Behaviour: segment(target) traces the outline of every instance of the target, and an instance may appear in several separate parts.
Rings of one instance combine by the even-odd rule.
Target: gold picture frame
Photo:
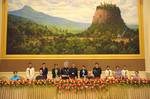
[[[2,42],[1,46],[2,50],[1,52],[2,52],[1,58],[4,59],[144,59],[144,38],[143,17],[143,1],[141,0],[136,1],[138,2],[138,8],[139,24],[139,40],[140,50],[140,54],[101,54],[103,55],[98,54],[82,55],[83,54],[79,55],[68,55],[70,54],[64,55],[32,55],[34,54],[30,55],[23,55],[25,54],[17,55],[7,55],[6,53],[6,49],[7,33],[7,20],[8,4],[8,0],[2,0],[2,36],[1,41],[2,39],[1,44]]]

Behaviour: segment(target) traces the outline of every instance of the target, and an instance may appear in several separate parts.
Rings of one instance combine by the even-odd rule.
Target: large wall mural
[[[12,55],[21,54],[34,54],[38,55],[49,54],[49,55],[54,54],[64,54],[62,55],[71,54],[79,55],[82,54],[140,54],[139,25],[140,25],[139,18],[138,4],[138,0],[8,0],[8,6],[7,27],[7,31],[6,54]]]

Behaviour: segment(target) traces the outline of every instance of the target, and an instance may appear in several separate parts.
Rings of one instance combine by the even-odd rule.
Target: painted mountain
[[[85,23],[74,22],[63,18],[58,17],[50,16],[41,12],[39,12],[35,10],[28,6],[24,6],[22,9],[14,11],[10,11],[9,14],[12,15],[21,17],[26,18],[39,24],[48,25],[54,26],[58,26],[58,27],[70,30],[84,30],[91,24]]]
[[[102,4],[98,6],[97,6],[95,12],[93,16],[93,19],[91,19],[92,23],[91,24],[76,22],[71,21],[63,18],[51,16],[45,14],[41,12],[36,11],[30,7],[29,6],[25,6],[21,9],[16,11],[13,11],[9,12],[8,16],[7,41],[7,54],[37,54],[35,55],[44,54],[78,54],[76,55],[85,54],[139,54],[139,34],[138,29],[136,25],[126,25],[121,15],[121,11],[119,7],[118,7],[114,4]]]

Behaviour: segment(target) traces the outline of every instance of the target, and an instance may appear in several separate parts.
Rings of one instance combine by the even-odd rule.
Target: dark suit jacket
[[[102,71],[101,68],[98,68],[94,67],[93,69],[93,73],[94,77],[100,77]]]
[[[83,77],[88,75],[88,71],[85,69],[81,69],[80,72],[80,78],[84,78]],[[83,72],[84,71],[86,72]]]
[[[42,75],[38,75],[37,77],[36,75],[36,80],[45,80],[46,78],[46,77]]]
[[[69,68],[62,68],[61,71],[61,75],[69,75]]]
[[[70,68],[69,71],[69,76],[72,77],[78,77],[78,69],[76,68]]]
[[[45,69],[41,68],[40,68],[42,71],[43,73],[41,74],[47,78],[48,72],[48,68],[46,66]]]
[[[59,78],[60,74],[60,69],[59,68],[53,68],[52,71],[52,78],[56,78],[57,75]],[[56,70],[57,69],[57,73],[55,72]]]

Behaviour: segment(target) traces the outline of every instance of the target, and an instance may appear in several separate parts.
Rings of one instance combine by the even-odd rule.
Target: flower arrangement
[[[39,80],[20,80],[16,81],[8,80],[0,80],[0,85],[1,87],[6,86],[15,86],[13,87],[22,86],[46,86],[55,87],[60,90],[76,90],[93,89],[98,89],[103,88],[107,86],[116,85],[124,85],[139,86],[137,87],[141,86],[150,85],[150,80],[144,79],[119,79],[112,77],[105,79],[85,79],[87,78],[83,79],[69,79],[65,80],[61,79],[55,79]]]

